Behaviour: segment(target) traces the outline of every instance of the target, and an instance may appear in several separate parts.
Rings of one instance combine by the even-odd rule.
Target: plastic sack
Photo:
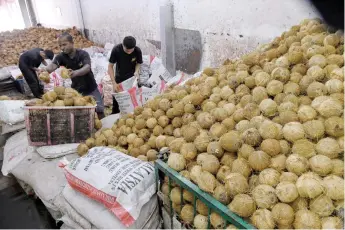
[[[103,53],[105,50],[106,49],[96,46],[90,46],[92,47],[84,48],[82,49],[87,52],[88,52],[88,53],[90,56],[91,57],[95,54],[99,53]]]
[[[168,82],[173,76],[170,75],[170,74],[163,64],[161,59],[160,59],[156,57],[152,60],[151,65],[152,74],[151,78],[156,79],[157,79],[157,76],[164,80],[166,82]]]
[[[26,130],[17,133],[10,137],[7,141],[4,147],[4,156],[3,163],[1,171],[4,176],[7,176],[25,157],[34,151],[34,147],[30,147],[28,143]]]
[[[108,69],[108,59],[101,53],[95,53],[91,58],[91,68],[95,78],[97,84],[100,84],[102,80],[107,73]]]
[[[113,114],[108,116],[107,116],[101,120],[102,124],[102,127],[103,129],[108,128],[112,128],[112,127],[116,121],[120,118],[120,115],[118,114]]]
[[[113,87],[112,82],[109,75],[105,75],[101,82],[102,86],[103,93],[104,97],[104,104],[105,106],[109,106],[112,105],[112,101]]]
[[[184,78],[182,82],[179,83],[179,85],[183,85],[189,80],[193,78],[200,77],[202,73],[203,72],[199,72],[195,73],[195,74],[190,76],[189,74],[189,76]]]
[[[11,74],[6,67],[2,68],[0,70],[0,81],[5,80],[11,78]]]
[[[54,89],[54,87],[60,86],[64,86],[64,79],[60,76],[61,75],[57,73],[59,72],[53,72],[49,75],[50,77],[50,82],[48,83],[42,82],[44,86],[44,90],[47,91],[53,91]]]
[[[46,159],[51,159],[63,156],[70,154],[76,153],[77,152],[77,148],[79,144],[75,143],[71,144],[64,144],[58,145],[44,146],[37,148],[37,151],[39,155]]]
[[[144,85],[148,83],[149,83],[149,79],[152,73],[151,64],[155,57],[150,55],[143,55],[143,63],[141,65],[139,74],[139,78],[138,80],[139,84]]]
[[[18,67],[19,66],[11,66],[3,68],[4,69],[6,68],[7,70],[14,79],[18,79],[19,76],[22,76],[22,72],[21,71]]]
[[[125,91],[137,86],[137,78],[134,76],[118,84],[120,88],[121,91]]]
[[[41,200],[55,219],[59,218],[65,214],[77,223],[84,228],[91,228],[91,224],[71,207],[62,195],[62,191],[67,183],[67,181],[62,170],[58,165],[59,161],[63,158],[57,158],[48,160],[41,157],[35,150],[36,148],[28,146],[26,134],[25,130],[25,135],[18,136],[14,135],[15,138],[11,140],[10,144],[12,147],[15,143],[19,147],[13,148],[9,151],[4,152],[4,158],[9,159],[13,158],[16,163],[15,165],[11,162],[13,167],[10,171],[16,178],[28,185],[33,189],[35,193]],[[73,160],[77,158],[78,154],[70,154],[65,157],[69,160]],[[3,173],[4,171],[5,160],[2,170]],[[7,167],[10,165],[6,162]],[[9,144],[9,142],[5,145]]]
[[[125,114],[133,112],[135,108],[141,104],[138,96],[139,96],[138,92],[136,87],[134,87],[130,89],[129,90],[118,93],[114,93],[113,95],[117,101],[119,105],[120,112],[123,114]]]
[[[140,101],[142,105],[146,104],[146,102],[152,99],[157,95],[159,94],[159,85],[156,85],[151,88],[143,87],[142,86],[139,90],[140,94]]]
[[[131,226],[139,216],[141,209],[150,199],[156,191],[154,167],[152,163],[146,162],[122,153],[113,149],[105,147],[96,147],[89,150],[88,154],[73,161],[66,165],[67,162],[61,162],[64,169],[65,175],[70,186],[89,197],[103,204],[127,227]]]
[[[67,184],[63,191],[63,195],[68,202],[79,213],[88,220],[89,220],[92,225],[99,229],[126,229],[126,226],[123,225],[118,218],[113,215],[105,206],[98,202],[75,190],[68,185]],[[160,217],[158,211],[159,208],[156,195],[153,195],[147,203],[143,206],[141,210],[138,218],[133,225],[130,226],[130,229],[156,229],[159,225],[159,219]]]
[[[15,124],[20,123],[24,121],[24,113],[25,101],[21,100],[3,100],[5,101],[0,101],[0,121],[7,124]]]
[[[17,131],[21,130],[25,128],[25,123],[23,122],[19,123],[13,125],[7,124],[2,124],[0,128],[1,132],[0,131],[1,135]]]
[[[188,75],[183,72],[178,72],[178,74],[170,79],[167,83],[168,86],[173,85],[173,84],[178,85],[182,82],[187,79],[189,79]]]
[[[57,220],[61,221],[67,226],[66,229],[82,229],[82,227],[68,216],[69,215],[65,215],[63,216]],[[62,229],[64,229],[63,227]],[[61,227],[60,228],[61,230]]]

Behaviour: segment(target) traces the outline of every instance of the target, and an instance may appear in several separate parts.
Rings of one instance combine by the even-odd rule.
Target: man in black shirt
[[[143,62],[142,57],[142,53],[140,48],[136,46],[136,42],[135,38],[131,36],[124,37],[123,44],[118,44],[112,49],[109,61],[108,69],[108,73],[110,76],[113,86],[114,92],[121,92],[118,84],[134,76],[138,78],[139,74],[140,66]],[[113,107],[112,114],[120,113],[119,106],[117,102],[113,96]],[[116,73],[114,73],[114,65],[116,62]]]
[[[94,97],[97,103],[97,107],[96,110],[100,119],[104,117],[104,109],[103,100],[97,86],[93,73],[91,69],[91,60],[89,55],[86,51],[79,49],[75,49],[72,36],[68,33],[64,33],[58,37],[58,42],[62,52],[56,56],[51,64],[49,64],[45,70],[50,73],[56,70],[58,67],[63,66],[66,68],[71,70],[70,75],[72,82],[72,88],[76,89],[80,93],[85,96],[89,95]]]
[[[41,63],[45,65],[47,65],[46,61],[44,60],[47,58],[51,60],[53,59],[54,55],[54,53],[50,50],[44,50],[40,48],[35,48],[25,52],[20,56],[19,61],[19,67],[34,96],[37,98],[39,98],[43,95],[44,91],[43,90],[43,86],[41,85],[36,73],[37,70]]]

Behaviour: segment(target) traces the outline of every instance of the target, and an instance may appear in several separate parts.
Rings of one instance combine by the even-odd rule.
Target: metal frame
[[[163,172],[163,173],[169,177],[169,194],[171,190],[171,180],[176,183],[184,189],[188,190],[189,192],[193,193],[194,197],[193,205],[194,207],[194,217],[196,214],[196,199],[201,200],[208,208],[208,229],[210,229],[210,219],[211,209],[215,211],[220,215],[226,220],[227,224],[230,223],[234,225],[240,229],[255,229],[255,227],[251,225],[234,213],[229,210],[226,206],[211,196],[207,193],[203,191],[197,186],[190,181],[186,179],[181,175],[177,172],[168,166],[164,161],[160,160],[156,160],[155,165],[156,180],[156,184],[157,192],[159,189],[159,171]],[[170,207],[171,229],[173,229],[173,214],[172,203],[169,198]],[[183,190],[181,188],[181,201],[183,204],[183,198],[182,194]]]

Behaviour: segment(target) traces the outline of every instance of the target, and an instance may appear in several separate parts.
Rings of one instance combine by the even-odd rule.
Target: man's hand
[[[36,71],[38,75],[44,72],[47,72],[45,68],[39,68],[41,69],[35,68],[35,72]]]
[[[113,83],[113,90],[115,93],[119,93],[121,90],[120,91],[120,87],[117,83]]]
[[[139,79],[139,72],[134,72],[134,76]]]
[[[78,76],[78,70],[74,70],[74,71],[70,69],[68,69],[69,75],[71,78]]]

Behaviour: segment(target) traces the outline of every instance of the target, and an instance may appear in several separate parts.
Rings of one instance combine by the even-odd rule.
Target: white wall
[[[309,18],[313,18],[318,16],[314,8],[309,4],[307,0],[217,0],[213,1],[207,0],[172,0],[174,5],[174,20],[175,28],[187,29],[200,31],[203,44],[203,51],[202,66],[217,66],[227,58],[235,58],[255,48],[258,44],[267,43],[290,27],[299,23],[302,19]]]
[[[103,44],[106,42],[116,43],[121,43],[123,39],[126,35],[133,35],[137,40],[138,44],[145,53],[153,54],[157,55],[155,47],[146,40],[153,40],[160,41],[159,16],[159,0],[89,0],[82,0],[81,3],[85,27],[85,28],[89,29],[89,36],[94,41]]]
[[[79,0],[32,0],[33,5],[36,16],[37,22],[45,26],[50,27],[61,29],[75,26],[79,28],[81,27],[79,17],[78,19],[77,2]]]
[[[302,19],[318,17],[314,8],[309,4],[308,0],[180,0],[80,0],[84,20],[85,28],[89,30],[89,37],[94,41],[101,44],[107,42],[120,43],[125,35],[132,35],[136,37],[139,45],[145,54],[159,55],[159,50],[147,40],[160,41],[160,24],[159,5],[172,2],[174,10],[174,28],[200,31],[202,41],[203,53],[201,67],[210,66],[217,66],[227,58],[235,58],[254,49],[258,44],[267,43],[293,25],[298,24]],[[75,26],[82,27],[77,8],[79,0],[33,0],[34,5],[37,16],[37,21],[45,25],[61,28]],[[62,11],[60,15],[57,7]]]
[[[10,31],[14,29],[23,29],[25,28],[25,24],[22,15],[19,3],[18,1],[13,1],[15,2],[5,3],[0,5],[0,32],[6,31]]]
[[[82,0],[80,1],[84,22],[85,28],[89,30],[90,39],[99,44],[105,44],[106,42],[117,43],[121,43],[123,39],[126,35],[131,35],[137,38],[137,42],[145,54],[159,55],[159,50],[146,39],[160,41],[159,16],[159,0],[144,0],[146,1],[134,0]],[[75,26],[79,29],[83,27],[81,19],[78,13],[78,0],[33,0],[33,3],[37,18],[37,22],[39,22],[46,26],[57,28],[63,28]]]

